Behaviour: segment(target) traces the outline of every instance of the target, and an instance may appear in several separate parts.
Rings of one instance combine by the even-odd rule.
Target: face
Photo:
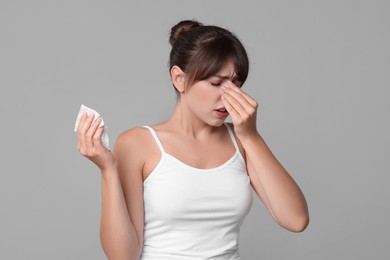
[[[240,84],[235,77],[236,76],[233,63],[229,61],[219,72],[207,79],[199,81],[191,86],[183,93],[182,93],[180,98],[183,103],[191,114],[196,119],[212,126],[221,126],[229,114],[226,110],[222,102],[221,97],[220,87],[226,84],[230,81],[240,87]]]

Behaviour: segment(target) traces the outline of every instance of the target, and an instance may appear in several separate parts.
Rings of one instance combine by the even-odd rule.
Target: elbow
[[[139,259],[141,255],[141,251],[127,252],[129,251],[113,251],[103,247],[103,249],[107,257],[107,259],[112,260],[137,260]]]
[[[309,219],[309,215],[307,214],[305,214],[301,216],[296,218],[294,221],[287,226],[285,228],[292,232],[297,233],[303,232],[308,226],[310,221]]]
[[[289,225],[285,228],[292,232],[297,233],[303,232],[308,227],[310,220],[308,207],[306,203],[306,201],[302,206],[291,212],[288,224]]]
[[[275,220],[278,225],[287,230],[295,233],[299,233],[302,232],[308,227],[309,223],[309,215],[307,211],[302,213],[292,214],[294,215],[288,214],[286,215],[282,218],[277,218],[275,215],[274,218]]]
[[[131,243],[129,243],[123,244],[113,239],[105,238],[101,237],[101,244],[102,248],[108,259],[113,260],[137,260],[141,257],[143,247],[139,245],[135,246],[131,246]]]

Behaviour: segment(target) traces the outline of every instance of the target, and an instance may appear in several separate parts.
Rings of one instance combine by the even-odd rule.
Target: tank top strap
[[[152,127],[148,126],[144,125],[146,126],[143,126],[143,127],[148,129],[153,137],[158,146],[160,150],[164,155],[165,151],[155,131]]]
[[[239,148],[235,137],[233,132],[231,128],[228,124],[229,123],[224,122],[226,123],[224,123],[228,131],[233,143],[235,147],[236,151],[239,151]]]

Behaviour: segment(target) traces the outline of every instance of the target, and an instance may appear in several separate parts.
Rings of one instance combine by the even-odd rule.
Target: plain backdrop
[[[64,1],[42,0],[0,0],[0,86],[1,140],[0,161],[0,259],[106,259],[100,245],[99,232],[101,201],[100,173],[97,167],[78,153],[73,126],[81,103],[94,108],[103,115],[112,144],[120,133],[131,127],[156,123],[167,119],[172,113],[176,99],[168,74],[169,29],[181,19],[196,19],[203,23],[222,26],[232,31],[241,39],[249,54],[251,65],[249,77],[243,89],[259,101],[258,129],[276,156],[298,183],[306,195],[311,215],[311,223],[305,232],[297,234],[288,232],[276,225],[257,197],[242,227],[240,239],[240,251],[243,260],[270,259],[316,260],[343,259],[389,259],[390,209],[389,169],[390,97],[390,1],[348,1],[344,0],[310,1],[221,1],[180,1],[68,0]]]

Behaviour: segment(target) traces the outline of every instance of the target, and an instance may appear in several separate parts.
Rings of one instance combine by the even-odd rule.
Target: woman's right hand
[[[104,127],[99,127],[102,120],[100,116],[94,123],[94,114],[87,115],[87,113],[84,113],[81,118],[77,131],[77,147],[81,154],[89,159],[99,167],[102,172],[112,169],[116,168],[116,161],[110,150],[109,150],[102,144],[101,139],[104,131]]]

